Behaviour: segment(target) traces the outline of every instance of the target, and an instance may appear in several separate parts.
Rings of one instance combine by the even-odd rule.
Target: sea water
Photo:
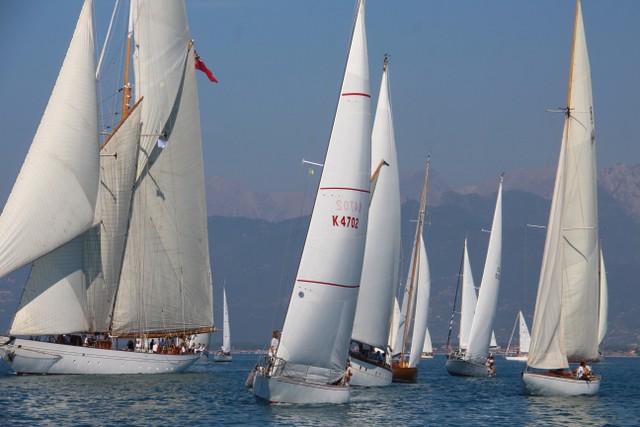
[[[421,360],[417,384],[396,384],[382,388],[352,388],[351,403],[342,405],[269,405],[258,401],[245,389],[244,382],[258,355],[235,354],[231,363],[215,363],[212,358],[205,359],[183,374],[167,375],[75,376],[32,376],[0,375],[0,426],[22,425],[27,426],[145,426],[149,425],[176,426],[347,426],[351,425],[396,426],[635,426],[640,425],[640,358],[606,358],[604,363],[591,365],[596,372],[605,377],[598,395],[567,398],[529,397],[522,394],[520,375],[525,363],[496,358],[497,376],[493,378],[466,378],[450,376],[445,369],[445,356]]]

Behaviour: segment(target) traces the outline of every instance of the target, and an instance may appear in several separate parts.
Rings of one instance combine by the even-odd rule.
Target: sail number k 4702
[[[359,224],[359,218],[355,217],[349,216],[332,215],[332,225],[335,227],[353,228],[357,229]]]

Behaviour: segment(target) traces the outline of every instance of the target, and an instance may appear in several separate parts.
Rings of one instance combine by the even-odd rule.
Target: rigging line
[[[119,4],[119,0],[116,0],[110,20],[109,24],[101,52],[98,63],[96,69],[96,80],[99,80],[100,75],[102,68],[102,64],[104,57],[110,38],[112,27],[114,22],[117,9]]]
[[[454,319],[456,312],[455,310],[456,308],[458,292],[460,287],[461,279],[463,276],[464,255],[466,248],[466,237],[465,240],[465,249],[463,249],[461,260],[456,287],[456,289],[452,311],[451,317],[450,318],[448,336],[446,346],[445,348],[450,349],[450,341],[453,325]]]
[[[292,265],[296,257],[290,256],[293,250],[294,242],[298,240],[301,229],[297,226],[300,225],[305,215],[305,207],[309,191],[310,182],[311,182],[310,174],[306,173],[305,186],[302,198],[299,207],[297,219],[289,221],[286,244],[283,254],[285,258],[281,265],[281,268],[279,281],[280,285],[278,295],[286,295],[286,291],[288,284],[293,282],[296,277],[289,277],[296,272],[291,271]],[[290,296],[286,299],[280,299],[287,303],[282,303],[274,310],[273,325],[273,330],[279,330],[284,322],[283,316],[286,311],[286,306],[289,302]]]

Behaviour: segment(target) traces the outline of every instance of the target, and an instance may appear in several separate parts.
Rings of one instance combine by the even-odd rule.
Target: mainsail
[[[285,361],[288,369],[297,370],[309,379],[324,383],[338,380],[344,373],[358,293],[364,251],[369,205],[371,146],[371,124],[368,59],[364,18],[364,2],[360,2],[355,22],[349,54],[328,148],[305,243],[283,328],[277,356]]]
[[[401,221],[401,206],[398,168],[391,106],[389,96],[388,61],[385,57],[380,91],[372,133],[372,152],[371,156],[372,186],[364,260],[352,336],[354,340],[374,346],[380,349],[386,349],[393,306],[393,295],[398,276],[400,249]]]

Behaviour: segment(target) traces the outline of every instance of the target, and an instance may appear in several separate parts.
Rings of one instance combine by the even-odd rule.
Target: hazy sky
[[[368,0],[366,14],[372,95],[375,107],[384,52],[391,55],[390,76],[400,171],[423,169],[426,154],[433,153],[432,168],[451,185],[463,185],[496,178],[503,170],[545,166],[556,163],[563,115],[545,111],[565,105],[574,6],[574,0],[439,0]],[[196,48],[221,83],[211,85],[202,74],[198,75],[206,175],[240,180],[256,191],[297,191],[302,157],[322,163],[342,78],[356,0],[187,0],[191,31]],[[0,202],[4,205],[44,110],[79,13],[82,1],[0,0],[0,95],[0,123],[2,134],[0,165]],[[640,0],[583,0],[583,10],[592,71],[599,166],[640,163],[640,24]],[[113,1],[96,0],[98,37],[102,41]],[[105,94],[117,88],[103,88]]]

